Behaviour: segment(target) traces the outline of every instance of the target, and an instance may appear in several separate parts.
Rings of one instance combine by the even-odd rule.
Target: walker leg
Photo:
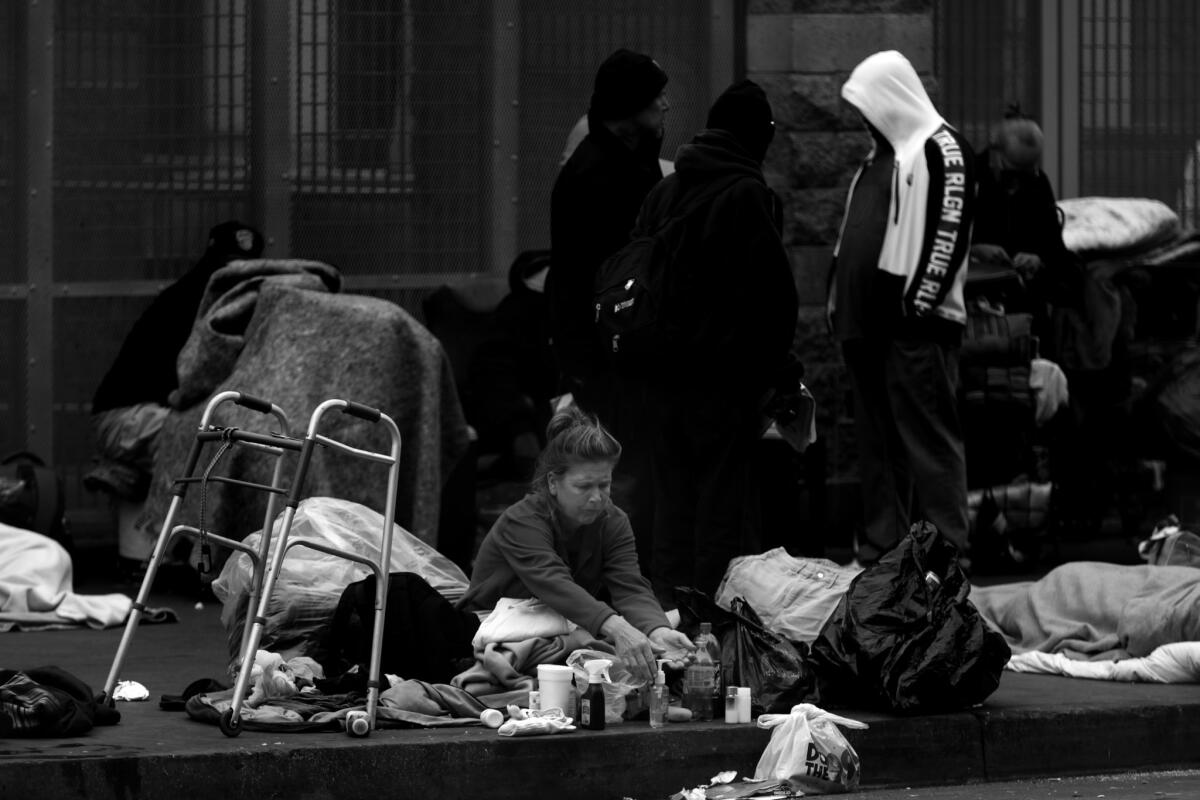
[[[229,736],[237,736],[241,729],[240,712],[245,700],[253,667],[265,624],[265,618],[274,586],[287,550],[287,540],[295,514],[295,507],[289,505],[285,511],[278,540],[264,579],[261,598],[255,609],[254,617],[244,649],[242,653],[230,709],[223,714],[220,725],[222,732]]]
[[[101,692],[101,701],[112,707],[115,703],[113,691],[142,615],[168,542],[173,538],[172,530],[174,521],[182,501],[181,497],[177,495],[172,498],[169,509],[157,539],[137,596],[131,607],[118,648]]]

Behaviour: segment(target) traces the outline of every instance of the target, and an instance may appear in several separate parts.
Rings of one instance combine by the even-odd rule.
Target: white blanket
[[[98,629],[119,625],[124,622],[130,611],[132,599],[124,594],[84,595],[74,593],[72,579],[72,562],[67,552],[54,540],[34,532],[0,523],[0,632],[17,628],[25,630],[74,627],[84,625]]]
[[[1200,642],[1188,641],[1162,645],[1147,656],[1110,661],[1082,661],[1068,657],[1064,652],[1052,653],[1032,651],[1015,654],[1006,666],[1010,671],[1055,674],[1088,679],[1141,682],[1174,683],[1200,683]]]
[[[1063,243],[1071,252],[1119,251],[1152,246],[1175,236],[1180,230],[1179,215],[1163,202],[1147,198],[1083,197],[1060,200],[1058,204],[1064,213]]]

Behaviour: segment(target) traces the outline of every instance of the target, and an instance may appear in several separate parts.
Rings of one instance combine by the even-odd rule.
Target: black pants
[[[860,340],[843,343],[843,351],[853,390],[865,530],[856,551],[861,563],[872,563],[904,537],[917,513],[963,550],[967,547],[968,531],[966,470],[962,435],[957,406],[958,350],[928,340]]]
[[[756,404],[741,399],[708,395],[703,391],[664,390],[651,392],[655,423],[653,469],[655,504],[652,581],[656,593],[667,608],[675,607],[673,588],[685,585],[714,596],[731,558],[758,551],[761,513],[756,483],[753,479],[755,447],[760,437]]]

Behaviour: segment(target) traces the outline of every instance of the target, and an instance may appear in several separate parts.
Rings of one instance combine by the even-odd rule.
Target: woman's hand
[[[656,654],[661,655],[666,662],[666,666],[676,670],[685,669],[694,657],[695,646],[691,640],[680,631],[667,627],[659,627],[650,632],[649,637]]]
[[[600,633],[614,644],[617,657],[621,659],[633,677],[635,683],[640,685],[652,679],[657,670],[652,643],[649,638],[618,615],[611,615],[601,626]]]

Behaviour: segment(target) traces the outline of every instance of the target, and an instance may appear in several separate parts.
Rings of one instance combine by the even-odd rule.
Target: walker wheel
[[[240,718],[235,719],[233,715],[233,709],[229,708],[222,712],[219,718],[218,723],[221,732],[228,737],[237,737],[241,732],[241,722]]]

